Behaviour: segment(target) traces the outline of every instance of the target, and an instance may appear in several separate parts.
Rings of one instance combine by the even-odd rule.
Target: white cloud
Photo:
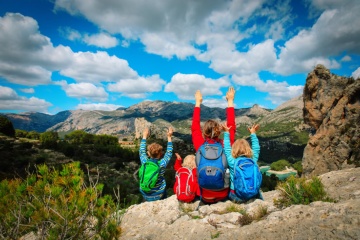
[[[256,90],[262,92],[266,92],[269,94],[268,98],[273,104],[277,105],[289,100],[294,97],[301,95],[303,90],[303,85],[297,85],[293,86],[284,81],[285,82],[279,82],[272,80],[262,81],[257,74],[248,75],[242,76],[233,75],[232,80],[237,84],[241,86],[250,86],[255,87]]]
[[[77,81],[82,82],[90,82],[94,83],[105,82],[115,82],[120,79],[137,78],[137,73],[133,69],[129,67],[128,62],[115,56],[110,56],[107,52],[99,51],[95,53],[87,52],[82,52],[74,53],[74,58],[72,64],[67,67],[68,68],[64,68],[59,72],[63,75],[73,78]]]
[[[358,68],[352,73],[352,77],[355,79],[356,79],[360,78],[360,67]]]
[[[287,75],[302,72],[308,72],[318,64],[322,64],[329,68],[339,68],[341,64],[330,58],[345,51],[356,54],[360,54],[360,24],[357,23],[360,22],[360,4],[356,1],[346,1],[346,5],[337,1],[332,1],[318,19],[311,29],[301,31],[295,36],[286,42],[284,47],[281,48],[281,52],[274,71],[278,73]],[[323,7],[323,1],[313,1]]]
[[[17,94],[13,89],[6,87],[0,86],[0,109],[5,110],[11,110],[30,111],[43,112],[47,112],[47,110],[52,104],[42,99],[37,98],[35,97],[27,98],[19,96]]]
[[[40,34],[38,24],[33,18],[27,17],[17,13],[7,13],[4,17],[0,17],[0,76],[10,82],[29,86],[33,86],[41,84],[46,84],[50,83],[51,72],[71,63],[72,51],[67,47],[60,45],[55,48],[46,36]]]
[[[35,92],[36,91],[32,88],[28,88],[24,89],[21,89],[19,90],[25,93],[30,93],[31,94]]]
[[[66,92],[67,96],[77,98],[83,98],[90,99],[96,101],[106,101],[108,98],[108,94],[104,89],[103,87],[98,87],[91,83],[75,83],[67,84],[67,82],[63,80],[64,81],[59,81],[54,84],[60,85],[65,92]]]
[[[133,98],[143,98],[147,96],[149,94],[153,92],[157,92],[161,91],[163,86],[166,82],[159,77],[159,75],[152,75],[154,76],[146,77],[139,77],[136,79],[122,79],[115,83],[109,84],[108,85],[108,90],[112,92],[118,92],[122,94],[123,96],[127,96]]]
[[[59,31],[62,36],[71,41],[80,40],[82,39],[82,36],[80,32],[76,30],[69,27],[61,27],[63,28],[59,28]]]
[[[110,48],[114,47],[118,45],[118,41],[117,38],[113,37],[110,35],[106,33],[97,33],[99,34],[89,35],[85,35],[83,39],[83,41],[89,45],[93,45],[102,48]]]
[[[124,106],[112,104],[98,103],[90,103],[88,104],[78,104],[75,108],[75,109],[90,110],[98,110],[109,111],[113,111]]]
[[[216,107],[223,108],[227,108],[227,102],[224,96],[222,99],[215,99],[209,98],[211,99],[205,98],[204,97],[202,104],[209,107]],[[236,108],[236,105],[235,106]]]
[[[352,60],[350,56],[348,55],[345,56],[339,61],[344,62],[348,62]]]
[[[211,34],[218,35],[226,34],[222,36],[222,41],[229,41],[227,38],[237,32],[235,25],[238,24],[238,20],[241,19],[242,23],[246,23],[253,12],[260,8],[265,1],[263,0],[235,0],[231,1],[215,0],[210,1],[206,0],[186,0],[180,1],[176,0],[134,1],[114,1],[104,4],[98,0],[90,0],[86,2],[86,7],[81,0],[55,0],[55,10],[64,10],[74,15],[81,15],[103,29],[111,33],[120,33],[125,39],[132,40],[140,40],[145,46],[146,51],[169,58],[173,56],[183,59],[196,54],[200,50],[194,49],[194,42],[198,42],[201,39],[207,39],[211,40]]]
[[[229,86],[229,81],[225,78],[221,78],[216,80],[208,78],[202,75],[194,74],[184,74],[178,73],[173,76],[171,80],[165,87],[165,92],[173,92],[181,99],[194,99],[194,95],[197,90],[201,90],[202,95],[205,96],[218,95],[222,95],[220,88]]]
[[[240,75],[245,74],[250,74],[255,73],[262,70],[270,69],[273,67],[276,60],[276,55],[273,40],[268,40],[255,45],[250,45],[248,52],[241,52],[235,51],[225,47],[224,48],[220,47],[220,46],[200,55],[199,59],[202,60],[211,59],[211,68],[220,73],[227,74],[233,74],[235,73]]]

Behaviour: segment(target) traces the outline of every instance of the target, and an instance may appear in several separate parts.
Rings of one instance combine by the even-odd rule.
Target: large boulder
[[[331,172],[319,176],[329,196],[337,201],[335,203],[315,201],[309,205],[294,205],[284,209],[279,209],[273,205],[273,200],[280,196],[277,190],[263,193],[264,201],[257,200],[243,204],[235,204],[229,201],[208,205],[202,205],[197,209],[199,202],[189,204],[179,203],[174,195],[164,200],[133,205],[125,212],[120,226],[122,230],[121,239],[227,239],[335,239],[360,239],[360,193],[359,189],[360,179],[360,167]],[[251,223],[241,219],[245,213],[254,216],[260,213],[264,214]]]
[[[322,65],[318,65],[313,71],[308,74],[303,93],[304,108],[303,109],[304,122],[310,125],[314,130],[314,134],[310,139],[304,150],[303,159],[303,172],[304,176],[310,176],[317,175],[334,170],[356,167],[360,165],[360,86],[360,80],[355,80],[352,78],[341,77],[333,74]]]

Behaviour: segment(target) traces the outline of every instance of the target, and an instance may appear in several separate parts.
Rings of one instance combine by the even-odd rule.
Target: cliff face
[[[244,204],[234,204],[229,201],[208,205],[201,205],[197,211],[198,202],[187,204],[179,203],[174,195],[162,201],[148,202],[131,206],[123,216],[121,224],[122,234],[119,239],[235,239],[360,239],[359,223],[360,219],[360,192],[358,187],[360,183],[360,168],[354,168],[332,172],[319,176],[327,192],[331,198],[339,200],[335,203],[321,202],[314,202],[309,205],[294,205],[282,210],[275,207],[272,200],[278,198],[278,191],[264,192],[264,201],[258,200]],[[244,211],[251,216],[266,211],[266,215],[248,225],[239,219]],[[236,209],[244,209],[237,212]]]
[[[360,80],[355,80],[351,78],[340,77],[333,74],[322,65],[318,65],[313,71],[308,74],[303,94],[304,104],[303,114],[305,123],[309,124],[314,129],[315,133],[310,139],[304,150],[303,161],[303,175],[308,176],[317,175],[334,170],[343,169],[360,165]]]

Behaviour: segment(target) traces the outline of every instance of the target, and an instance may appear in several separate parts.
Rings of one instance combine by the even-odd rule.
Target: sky
[[[332,73],[342,76],[358,78],[360,73],[360,0],[150,0],[0,0],[0,113],[40,112],[54,115],[61,111],[78,109],[111,111],[121,107],[127,107],[145,101],[157,100],[194,103],[195,90],[200,90],[203,96],[203,104],[210,107],[226,107],[225,93],[231,85],[236,89],[235,108],[246,108],[258,104],[265,108],[274,109],[282,103],[302,94],[307,75],[318,64],[324,64]]]

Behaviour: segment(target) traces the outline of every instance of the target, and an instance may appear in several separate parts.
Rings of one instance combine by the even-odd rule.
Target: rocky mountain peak
[[[318,65],[313,71],[308,74],[303,94],[304,107],[303,112],[304,122],[313,127],[315,133],[310,139],[304,150],[303,161],[303,172],[305,176],[317,175],[325,172],[357,166],[360,166],[360,81],[352,78],[342,77],[333,74],[322,65]]]

